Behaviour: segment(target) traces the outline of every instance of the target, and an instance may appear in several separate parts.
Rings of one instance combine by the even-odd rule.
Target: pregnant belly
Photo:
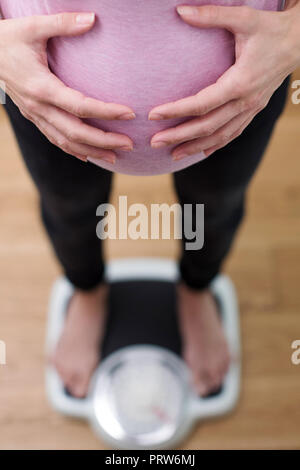
[[[94,11],[97,15],[97,22],[93,30],[83,36],[72,38],[55,38],[49,42],[49,64],[54,73],[67,85],[97,99],[124,104],[134,109],[137,119],[129,122],[93,120],[87,121],[104,130],[119,132],[129,135],[134,140],[134,150],[130,152],[118,151],[115,166],[105,162],[96,163],[107,169],[121,173],[143,175],[163,174],[180,170],[197,162],[205,157],[201,152],[182,161],[173,162],[170,154],[171,148],[163,149],[151,149],[150,144],[151,138],[156,132],[183,122],[189,118],[157,122],[150,122],[147,117],[149,112],[154,106],[191,95],[216,81],[234,63],[234,41],[231,34],[223,30],[209,30],[194,28],[186,24],[178,17],[175,8],[181,2],[173,0],[84,0],[63,1],[59,0],[33,0],[26,2],[19,0],[1,0],[1,5],[5,17],[26,16],[36,14],[47,14],[65,11]],[[254,7],[277,10],[279,0],[250,0],[246,1],[208,0],[190,0],[188,4],[209,4],[238,5],[247,4]]]

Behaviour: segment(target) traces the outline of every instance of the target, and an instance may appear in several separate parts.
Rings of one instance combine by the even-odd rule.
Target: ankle
[[[83,299],[89,299],[102,297],[106,295],[108,290],[108,286],[106,283],[102,282],[93,288],[88,290],[76,289],[75,290],[75,295]]]
[[[210,289],[208,287],[203,289],[196,289],[192,288],[186,284],[182,281],[178,284],[177,288],[179,295],[187,299],[195,300],[204,299],[210,296],[212,296]]]

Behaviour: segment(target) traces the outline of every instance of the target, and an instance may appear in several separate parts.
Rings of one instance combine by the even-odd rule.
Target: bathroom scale
[[[65,388],[54,367],[49,363],[46,368],[46,389],[48,398],[53,408],[61,414],[87,420],[98,436],[114,449],[174,449],[192,430],[198,422],[226,414],[234,408],[238,400],[240,387],[240,336],[237,298],[233,284],[227,276],[221,274],[212,281],[210,288],[218,304],[222,322],[233,360],[220,390],[204,399],[193,390],[190,371],[181,356],[181,345],[176,312],[176,283],[179,278],[177,263],[168,259],[142,258],[112,260],[107,264],[105,277],[110,286],[108,305],[109,312],[106,333],[100,353],[101,361],[92,378],[87,396],[84,400],[72,397]],[[60,336],[65,320],[67,307],[74,289],[68,280],[62,277],[56,281],[52,289],[49,306],[46,345],[47,353],[53,351]]]

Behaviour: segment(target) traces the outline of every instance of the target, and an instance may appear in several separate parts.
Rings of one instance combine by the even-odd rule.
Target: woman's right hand
[[[82,118],[95,118],[109,120],[134,119],[135,116],[131,108],[124,105],[104,102],[87,97],[77,91],[66,86],[49,70],[47,56],[47,42],[51,37],[60,36],[73,36],[80,35],[90,30],[94,24],[96,16],[92,13],[61,13],[55,15],[30,17],[14,19],[7,19],[0,21],[0,78],[5,84],[6,92],[18,107],[23,116],[33,122],[50,141],[64,151],[84,161],[89,157],[102,159],[111,163],[115,161],[115,149],[130,150],[134,147],[132,140],[126,135],[100,130],[83,122]]]

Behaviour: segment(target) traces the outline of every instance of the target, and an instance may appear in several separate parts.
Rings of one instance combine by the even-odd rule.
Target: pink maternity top
[[[157,132],[187,120],[187,118],[156,122],[149,121],[147,117],[150,110],[155,106],[191,95],[213,83],[234,63],[234,40],[229,32],[219,29],[201,29],[185,24],[176,13],[175,7],[183,3],[193,5],[213,4],[220,5],[246,5],[261,9],[276,10],[280,8],[281,0],[191,0],[184,2],[175,0],[0,0],[3,15],[7,18],[72,11],[94,11],[97,15],[97,22],[93,30],[82,36],[70,38],[55,38],[49,42],[49,63],[54,73],[67,85],[82,92],[86,95],[103,100],[127,105],[134,109],[137,118],[130,122],[89,120],[94,125],[103,129],[127,134],[133,139],[135,146],[132,152],[118,151],[115,166],[105,162],[97,162],[104,168],[121,173],[141,175],[161,174],[177,171],[193,164],[204,158],[202,152],[178,162],[173,162],[170,153],[171,148],[161,149],[151,149],[149,140]]]

